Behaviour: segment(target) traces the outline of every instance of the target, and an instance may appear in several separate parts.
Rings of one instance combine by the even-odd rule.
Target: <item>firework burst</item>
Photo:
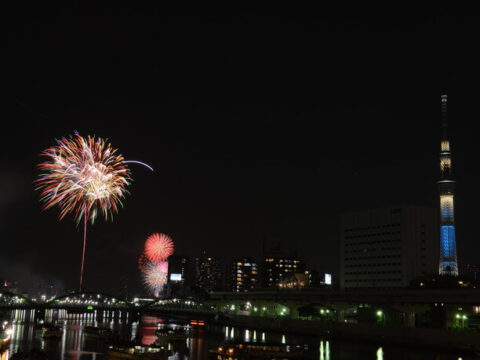
[[[168,262],[150,262],[145,265],[143,273],[143,280],[148,289],[156,296],[160,293],[163,287],[167,283],[168,269]]]
[[[35,181],[35,190],[40,191],[40,200],[43,204],[43,210],[47,210],[57,205],[60,209],[59,220],[63,219],[66,214],[73,213],[77,226],[83,218],[83,248],[80,275],[80,283],[79,290],[82,291],[82,287],[86,242],[87,220],[93,224],[98,214],[102,213],[105,219],[112,218],[122,204],[121,200],[127,192],[126,187],[132,180],[125,159],[104,139],[93,136],[83,137],[76,132],[75,135],[57,141],[57,145],[47,149],[39,155],[47,159],[38,165],[41,174]],[[129,161],[144,165],[153,170],[150,166],[138,161]]]
[[[174,251],[174,245],[172,240],[169,236],[164,234],[154,233],[147,238],[145,245],[145,254],[148,259],[153,262],[158,262],[166,260]]]
[[[44,211],[56,205],[60,207],[59,220],[63,219],[67,213],[73,213],[78,226],[82,218],[89,219],[93,225],[98,213],[102,213],[105,219],[112,218],[117,211],[122,199],[126,193],[126,186],[130,184],[131,180],[130,172],[125,163],[123,156],[116,154],[117,150],[103,139],[89,136],[85,138],[76,133],[73,137],[57,140],[57,145],[47,149],[40,154],[48,159],[38,165],[41,173],[36,181],[36,190],[40,190],[40,197]]]

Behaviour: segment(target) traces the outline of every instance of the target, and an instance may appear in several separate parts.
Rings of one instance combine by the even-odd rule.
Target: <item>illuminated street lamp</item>
[[[377,310],[376,315],[378,319],[378,323],[379,322],[383,323],[385,319],[384,314],[382,310]]]
[[[455,317],[457,320],[457,326],[458,324],[460,328],[463,329],[465,328],[465,321],[469,319],[468,318],[467,315],[463,314],[456,313]]]

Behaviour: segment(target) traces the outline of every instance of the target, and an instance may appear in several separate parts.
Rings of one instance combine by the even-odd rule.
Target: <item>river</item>
[[[47,353],[49,360],[106,360],[106,345],[103,341],[90,338],[83,331],[85,326],[105,326],[111,328],[113,333],[130,339],[136,339],[147,345],[158,341],[155,331],[159,325],[174,326],[183,324],[185,321],[145,315],[134,319],[126,312],[94,312],[79,314],[70,314],[63,310],[49,310],[41,316],[33,310],[17,310],[5,313],[2,320],[8,320],[13,331],[9,346],[0,355],[0,360],[8,360],[17,352],[39,349]],[[404,359],[421,360],[425,359],[446,360],[472,360],[477,358],[463,354],[448,353],[431,349],[405,348],[389,346],[379,343],[364,343],[306,336],[298,336],[276,332],[266,332],[250,329],[207,324],[199,331],[191,332],[186,341],[164,344],[172,350],[171,359],[194,360],[210,359],[208,350],[216,347],[226,341],[249,343],[290,344],[302,345],[307,348],[304,359],[334,360],[339,359],[366,359],[387,360]],[[63,329],[63,336],[55,340],[44,340],[36,325],[41,321],[60,325]]]

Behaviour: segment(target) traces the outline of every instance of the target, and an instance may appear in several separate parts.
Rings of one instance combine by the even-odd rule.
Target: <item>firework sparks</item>
[[[42,171],[37,181],[36,190],[41,190],[40,197],[44,210],[48,209],[57,204],[60,208],[59,220],[63,219],[67,213],[73,213],[77,224],[85,217],[93,223],[99,212],[103,213],[105,219],[112,218],[117,211],[126,192],[126,186],[130,184],[131,180],[130,172],[125,163],[123,156],[116,154],[116,150],[102,138],[89,137],[85,138],[77,134],[69,139],[64,138],[56,141],[58,145],[47,149],[40,155],[47,157],[47,161],[40,163],[37,167]]]
[[[174,249],[174,245],[172,240],[169,236],[164,234],[154,233],[147,238],[145,245],[145,255],[150,261],[157,262],[166,260],[173,253]]]
[[[41,172],[36,182],[35,190],[40,191],[40,200],[43,204],[43,210],[49,209],[56,205],[60,208],[59,220],[63,219],[66,214],[73,213],[78,226],[82,219],[84,224],[83,235],[83,248],[80,275],[80,283],[79,290],[82,290],[86,242],[87,220],[93,224],[98,214],[102,213],[105,219],[112,218],[122,204],[121,200],[127,192],[126,187],[132,180],[125,159],[104,139],[93,136],[83,137],[76,132],[75,135],[57,141],[57,145],[49,148],[40,154],[47,160],[37,165]]]
[[[145,254],[143,253],[142,253],[139,258],[138,261],[138,267],[141,272],[144,272],[146,266],[149,262]]]
[[[168,262],[150,262],[145,265],[143,275],[143,280],[145,284],[152,293],[156,296],[158,296],[167,281],[168,269]]]

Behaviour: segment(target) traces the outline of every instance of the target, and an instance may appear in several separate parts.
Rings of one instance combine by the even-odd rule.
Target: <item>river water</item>
[[[13,330],[12,339],[7,349],[0,354],[0,360],[8,360],[17,352],[39,349],[47,353],[49,360],[106,360],[106,345],[103,341],[91,338],[83,332],[85,326],[107,326],[116,334],[132,340],[136,339],[146,345],[161,341],[157,338],[155,331],[160,324],[171,327],[184,324],[189,321],[149,316],[143,316],[133,319],[128,312],[96,312],[80,314],[70,314],[63,310],[49,310],[41,316],[33,310],[18,310],[4,314],[3,319],[9,321]],[[330,360],[341,359],[366,359],[387,360],[404,359],[421,360],[425,359],[446,360],[467,360],[480,359],[463,354],[448,353],[431,349],[416,349],[387,346],[383,344],[351,342],[308,336],[298,336],[276,332],[265,332],[257,330],[208,324],[199,331],[192,331],[186,341],[165,344],[172,352],[171,359],[194,360],[210,359],[208,351],[227,341],[250,343],[289,344],[303,345],[307,349],[304,359]],[[40,321],[60,325],[63,329],[63,336],[55,340],[44,340],[37,326]]]

